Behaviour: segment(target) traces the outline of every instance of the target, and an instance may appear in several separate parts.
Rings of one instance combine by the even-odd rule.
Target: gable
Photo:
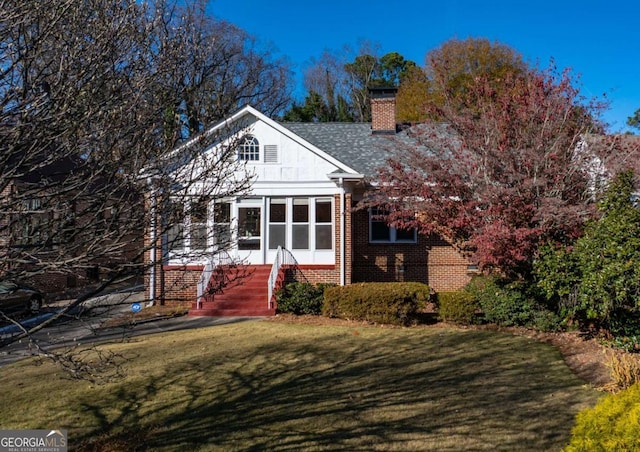
[[[246,161],[247,169],[255,175],[257,183],[276,182],[288,181],[292,183],[328,181],[327,174],[337,172],[356,173],[352,168],[319,149],[297,135],[273,122],[253,115],[251,120],[247,120],[247,125],[243,132],[251,136],[257,140],[259,147],[259,158],[254,161]]]

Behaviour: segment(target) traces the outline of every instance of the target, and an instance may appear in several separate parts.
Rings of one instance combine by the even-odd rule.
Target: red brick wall
[[[197,282],[200,277],[204,267],[200,265],[195,265],[191,266],[163,266],[157,279],[164,280],[164,291],[160,290],[157,293],[157,297],[163,303],[195,303],[197,298]]]
[[[352,234],[353,238],[353,282],[376,282],[415,281],[429,284],[435,291],[444,291],[462,288],[471,278],[467,268],[469,261],[451,245],[437,236],[429,236],[419,235],[417,243],[413,244],[369,244],[369,227],[367,210],[363,209],[352,212],[353,220]]]

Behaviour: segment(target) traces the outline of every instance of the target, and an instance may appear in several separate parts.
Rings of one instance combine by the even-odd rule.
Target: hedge
[[[405,282],[403,283],[362,283],[343,286],[330,287],[325,290],[323,307],[322,312],[324,316],[368,321],[379,323],[402,325],[408,325],[415,321],[417,313],[425,307],[430,295],[429,285],[415,282]]]

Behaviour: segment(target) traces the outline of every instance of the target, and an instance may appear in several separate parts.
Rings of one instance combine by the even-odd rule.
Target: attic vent
[[[264,162],[267,163],[278,163],[278,149],[277,145],[265,145],[264,148]]]

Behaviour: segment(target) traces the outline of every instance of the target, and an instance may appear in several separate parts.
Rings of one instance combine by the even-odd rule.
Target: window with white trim
[[[275,250],[279,246],[293,250],[324,251],[331,251],[334,247],[333,202],[332,198],[298,197],[274,198],[269,199],[268,214],[268,250]]]
[[[244,138],[242,142],[238,148],[238,159],[241,161],[247,161],[258,162],[260,159],[259,142],[256,137],[249,135]]]
[[[186,254],[190,252],[203,253],[208,247],[208,228],[207,221],[210,198],[206,196],[195,197],[182,201],[172,201],[169,206],[168,215],[167,247],[170,252],[178,254]]]
[[[214,204],[213,211],[213,243],[215,247],[222,248],[228,247],[231,241],[231,203],[225,202]]]
[[[309,198],[293,198],[292,235],[292,249],[309,249]]]
[[[401,229],[389,226],[386,220],[386,215],[389,213],[384,210],[379,208],[371,208],[369,212],[369,243],[417,243],[417,232],[415,228],[407,229]]]
[[[268,228],[269,240],[269,250],[275,250],[279,246],[286,248],[286,228],[287,206],[287,202],[286,198],[271,198],[269,206],[269,224]]]
[[[315,200],[315,234],[316,250],[329,250],[333,249],[332,217],[332,202],[331,198],[319,198]]]
[[[209,203],[210,201],[209,197],[204,196],[192,200],[189,213],[190,215],[190,227],[189,242],[191,251],[205,251],[208,247],[208,228],[207,223]]]

